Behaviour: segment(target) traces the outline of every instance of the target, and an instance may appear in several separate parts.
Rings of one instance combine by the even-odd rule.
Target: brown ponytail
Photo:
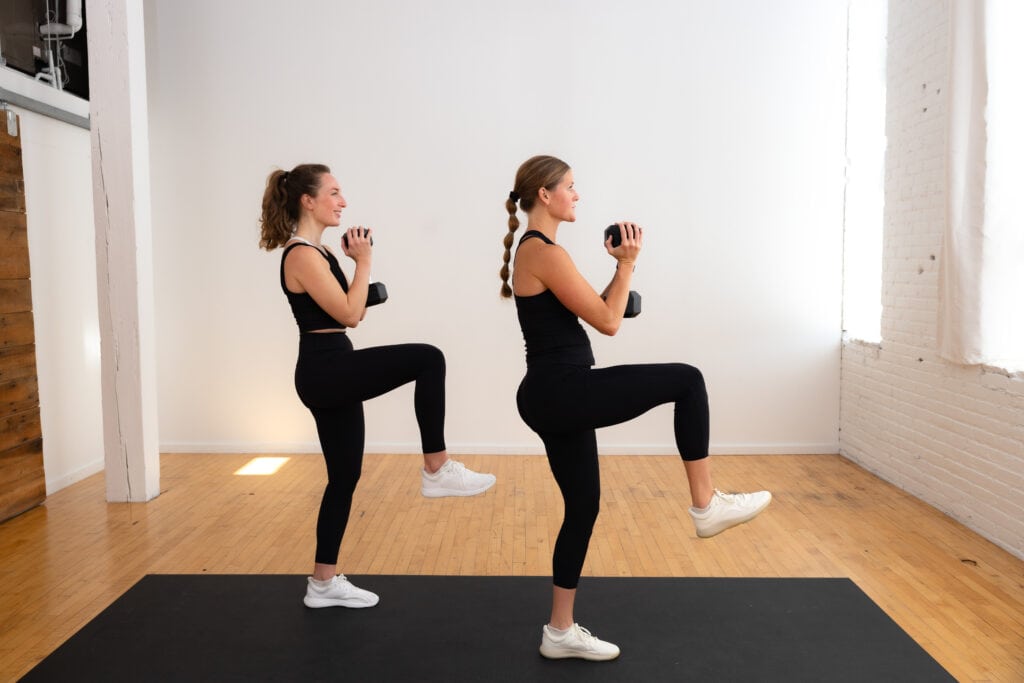
[[[503,241],[504,247],[503,264],[499,272],[502,283],[500,294],[502,298],[510,298],[513,293],[508,281],[510,273],[509,268],[509,264],[511,257],[511,249],[514,242],[514,234],[520,225],[516,214],[516,196],[514,190],[506,201],[506,209],[509,213],[508,224],[508,231],[505,236]]]
[[[332,171],[324,164],[302,164],[289,171],[275,170],[268,177],[262,202],[261,225],[260,247],[269,251],[285,244],[292,235],[295,225],[299,219],[299,201],[303,195],[315,196],[320,188],[321,176]]]
[[[501,297],[508,298],[512,296],[513,292],[509,284],[511,249],[514,242],[514,235],[520,224],[516,214],[517,204],[525,213],[529,213],[535,205],[540,189],[554,190],[570,168],[566,163],[552,156],[539,155],[526,160],[519,168],[516,175],[514,186],[505,204],[509,216],[508,229],[503,241],[504,247],[503,264],[499,272],[502,284],[500,291]]]

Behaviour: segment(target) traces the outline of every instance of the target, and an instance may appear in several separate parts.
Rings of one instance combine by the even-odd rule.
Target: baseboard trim
[[[238,442],[168,442],[161,445],[160,450],[164,453],[320,453],[320,447],[317,442],[254,443]],[[729,444],[711,444],[710,453],[714,455],[811,455],[840,453],[838,443]],[[448,452],[457,455],[544,455],[544,450],[538,442],[518,444],[466,443],[449,444]],[[599,453],[609,455],[677,455],[674,444],[599,444]],[[421,454],[419,443],[401,442],[368,442],[365,449],[365,453]]]
[[[97,473],[104,471],[105,467],[105,463],[102,459],[98,459],[78,468],[73,471],[51,479],[47,477],[45,481],[46,491],[47,495],[51,495],[62,489],[67,487]],[[44,460],[44,468],[46,467],[45,458]]]

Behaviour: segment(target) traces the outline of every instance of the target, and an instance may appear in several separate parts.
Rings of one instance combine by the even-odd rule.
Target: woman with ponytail
[[[421,472],[421,494],[427,497],[470,496],[484,492],[495,483],[494,475],[474,473],[448,457],[444,437],[445,389],[445,360],[441,351],[432,345],[411,343],[355,350],[346,332],[364,320],[373,252],[372,230],[358,225],[345,231],[340,248],[356,264],[351,282],[347,279],[334,253],[321,242],[325,228],[339,225],[341,214],[347,203],[328,166],[306,163],[288,171],[276,170],[268,177],[262,204],[260,247],[269,251],[284,246],[280,271],[280,283],[301,332],[294,380],[298,396],[314,417],[328,476],[317,519],[315,561],[304,600],[307,607],[370,607],[378,603],[378,595],[356,587],[337,571],[337,561],[352,502],[352,496],[361,473],[364,442],[363,402],[414,381],[414,410],[421,437],[424,466]]]
[[[570,166],[551,156],[534,156],[521,165],[505,205],[509,216],[500,276],[502,298],[514,297],[526,348],[527,371],[517,391],[517,406],[522,419],[543,441],[551,470],[564,499],[565,516],[553,550],[553,597],[550,621],[542,628],[541,655],[551,658],[613,659],[619,655],[618,646],[599,639],[573,621],[576,590],[599,507],[600,483],[596,429],[628,421],[661,404],[674,403],[674,436],[688,482],[692,505],[689,509],[698,537],[709,537],[756,517],[771,501],[771,493],[732,494],[720,492],[712,486],[708,455],[709,425],[708,399],[702,373],[693,366],[676,363],[619,366],[597,369],[587,334],[579,319],[603,334],[615,335],[623,319],[634,268],[642,247],[643,229],[631,221],[618,223],[622,243],[613,248],[609,237],[604,246],[617,263],[614,275],[601,295],[580,275],[567,251],[557,244],[557,232],[561,222],[574,222],[578,196]],[[519,225],[517,208],[529,217],[513,261],[512,248]]]

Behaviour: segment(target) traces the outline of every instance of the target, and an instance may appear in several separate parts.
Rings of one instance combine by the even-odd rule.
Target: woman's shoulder
[[[557,261],[570,258],[567,251],[559,244],[551,242],[546,242],[538,238],[533,239],[527,239],[520,243],[517,255],[521,254],[527,256],[532,259],[538,259],[543,261],[552,260]]]
[[[325,245],[320,245],[318,246],[309,242],[303,241],[296,239],[291,239],[283,245],[284,250],[291,250],[295,247],[305,247],[308,249],[298,249],[297,252],[317,252],[324,256],[324,250],[329,248]]]
[[[285,244],[283,257],[287,263],[293,263],[302,266],[315,266],[324,264],[326,259],[328,258],[326,254],[314,245],[296,241]]]

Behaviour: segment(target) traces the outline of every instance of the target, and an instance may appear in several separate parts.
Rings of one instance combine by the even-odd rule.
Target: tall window
[[[942,356],[959,363],[992,365],[1024,372],[1024,202],[1018,196],[1024,180],[1024,133],[1019,129],[1024,112],[1024,98],[1020,90],[1019,64],[1024,63],[1024,44],[1020,37],[1024,24],[1024,5],[1017,0],[952,0],[950,7],[950,93],[948,183],[948,220],[944,237],[939,337]]]
[[[844,228],[843,326],[845,338],[880,342],[884,185],[886,76],[885,72],[887,13],[887,0],[859,0],[848,4],[848,43],[846,147],[846,182]]]
[[[982,324],[983,350],[987,362],[1012,370],[1024,370],[1024,200],[1020,197],[1024,179],[1024,94],[1021,90],[1020,65],[1024,63],[1024,42],[1020,39],[1024,26],[1024,4],[1017,0],[991,1],[987,19],[988,105],[986,112],[987,135],[986,236],[982,281]]]

